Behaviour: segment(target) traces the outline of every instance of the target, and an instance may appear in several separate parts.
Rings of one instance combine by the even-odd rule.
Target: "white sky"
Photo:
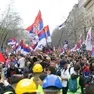
[[[14,5],[13,3],[14,7],[13,8],[18,12],[23,20],[24,28],[25,28],[29,26],[33,23],[35,18],[38,13],[39,9],[41,10],[43,20],[44,24],[45,25],[49,25],[50,29],[51,32],[53,32],[51,31],[59,25],[62,24],[67,17],[72,8],[75,3],[77,3],[78,0],[14,0]],[[10,2],[10,0],[0,0],[0,9],[2,10],[6,9],[7,6]]]

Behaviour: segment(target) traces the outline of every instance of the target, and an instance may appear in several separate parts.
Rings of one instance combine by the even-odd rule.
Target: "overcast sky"
[[[67,17],[72,8],[74,4],[76,4],[78,0],[14,0],[14,5],[13,3],[15,11],[17,11],[20,15],[23,20],[24,28],[25,28],[32,24],[33,23],[35,18],[38,13],[39,9],[41,10],[43,20],[44,24],[45,25],[49,25],[50,29],[51,32],[53,32],[51,31],[59,25],[62,24]],[[2,10],[6,9],[7,6],[10,2],[10,0],[0,0],[0,9]]]

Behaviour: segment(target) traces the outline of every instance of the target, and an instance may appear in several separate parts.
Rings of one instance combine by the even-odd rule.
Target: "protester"
[[[5,80],[4,74],[4,70],[2,69],[0,76],[0,94],[15,94],[15,91],[12,87],[7,81],[8,80]]]
[[[3,69],[7,69],[7,71],[5,73],[8,75],[6,76],[8,79],[13,77],[13,76],[18,77],[17,79],[21,77],[20,81],[21,80],[22,82],[18,82],[16,89],[17,94],[20,94],[19,88],[22,90],[23,94],[34,94],[38,93],[43,94],[73,94],[80,93],[84,94],[85,90],[88,94],[87,88],[90,86],[91,88],[91,83],[93,83],[94,81],[94,62],[93,57],[91,61],[91,57],[87,50],[87,52],[83,53],[85,52],[80,50],[78,51],[72,51],[69,49],[65,49],[63,53],[59,51],[63,48],[55,48],[55,50],[45,47],[41,51],[39,50],[33,51],[25,55],[22,52],[18,51],[20,53],[15,52],[15,54],[10,53],[10,54],[5,53],[5,64],[4,62],[0,62],[0,70],[1,72],[2,68],[3,67]],[[21,87],[21,83],[23,84],[30,83],[35,86],[34,92],[32,91],[33,89],[33,87],[31,88],[28,87],[32,87],[28,85],[24,87]],[[49,80],[50,76],[51,77],[51,81],[50,84],[48,83],[49,86],[45,87],[44,83]],[[55,79],[60,82],[59,85],[54,84],[54,86],[51,84],[57,81]],[[26,89],[27,87],[27,90],[32,90],[29,92],[27,92]],[[28,80],[22,80],[21,79],[26,78]],[[62,86],[60,87],[58,86],[62,84]],[[12,80],[14,81],[15,79],[14,78]],[[15,88],[14,84],[13,87]],[[11,85],[13,84],[11,83],[10,83]],[[86,51],[85,48],[84,50]],[[75,83],[76,85],[73,84]],[[2,63],[3,65],[2,67]]]
[[[23,72],[23,68],[25,67],[25,59],[23,55],[21,54],[17,57],[19,58],[18,63],[20,72]]]
[[[62,87],[62,92],[63,94],[67,94],[68,88],[68,83],[69,71],[67,62],[63,60],[60,61],[60,66],[62,67],[61,76],[63,88]]]
[[[80,77],[79,72],[80,74],[79,69],[80,71],[80,65],[79,64],[75,64],[73,68],[71,68],[71,71],[70,75],[68,79],[68,90],[67,94],[77,94],[75,93],[81,94],[81,88],[80,83],[82,83]]]
[[[56,71],[54,67],[50,66],[47,68],[47,75],[51,75],[52,74],[56,75]]]
[[[38,90],[37,88],[38,92],[43,93],[42,87],[39,82],[41,82],[40,77],[40,76],[43,71],[43,66],[42,68],[41,64],[35,64],[33,67],[33,77],[30,79],[33,80],[35,82],[38,88]]]
[[[43,73],[39,76],[38,83],[37,81],[38,85],[38,89],[40,93],[40,94],[44,94],[42,86],[43,82],[47,75]]]
[[[51,74],[53,75],[48,75],[44,80],[42,86],[44,93],[45,94],[60,94],[60,91],[62,87],[62,83],[58,76]]]
[[[30,67],[31,63],[30,61],[26,61],[25,68],[23,68],[23,73],[25,78],[28,78],[30,76],[28,75],[32,73],[31,65]]]
[[[12,79],[13,75],[18,74],[20,74],[19,70],[17,70],[19,69],[15,67],[13,62],[10,63],[10,68],[7,69],[7,77],[9,82],[11,82],[11,77]],[[17,78],[16,77],[16,79],[17,79]]]

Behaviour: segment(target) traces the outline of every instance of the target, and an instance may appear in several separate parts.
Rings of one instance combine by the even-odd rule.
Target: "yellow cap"
[[[33,72],[38,73],[42,72],[43,70],[43,68],[41,64],[35,64],[33,68]]]
[[[30,93],[38,92],[37,91],[37,87],[35,83],[34,84],[33,80],[27,79],[23,79],[17,83],[15,90],[16,94]]]

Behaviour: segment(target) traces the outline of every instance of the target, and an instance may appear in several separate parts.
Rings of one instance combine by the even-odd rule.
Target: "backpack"
[[[77,85],[78,86],[77,84],[77,79],[79,78],[74,79],[70,78],[68,83],[68,87],[69,91],[74,92],[76,92],[78,89]]]
[[[71,69],[72,67],[73,66],[69,67],[69,75],[71,73]]]

